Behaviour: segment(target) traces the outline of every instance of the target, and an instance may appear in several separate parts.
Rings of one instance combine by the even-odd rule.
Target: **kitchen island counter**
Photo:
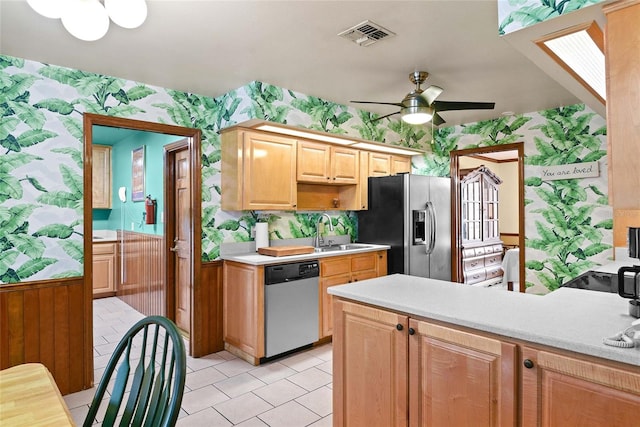
[[[628,301],[616,294],[567,288],[561,288],[544,296],[479,288],[438,280],[397,274],[329,288],[328,293],[335,296],[368,304],[413,316],[445,322],[507,337],[637,366],[640,366],[640,343],[630,350],[603,345],[603,338],[612,336],[628,327],[635,318],[628,315]]]

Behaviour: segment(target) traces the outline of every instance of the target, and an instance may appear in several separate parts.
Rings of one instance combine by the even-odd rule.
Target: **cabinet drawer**
[[[483,269],[479,270],[474,270],[469,272],[465,272],[464,275],[466,285],[467,284],[473,284],[479,282],[480,282],[486,279],[486,271]]]
[[[357,272],[370,270],[375,272],[376,268],[376,253],[365,253],[367,254],[355,255],[351,255],[351,272]]]
[[[485,264],[485,259],[482,257],[478,257],[474,258],[468,259],[463,260],[463,270],[468,271],[476,269],[483,268]]]
[[[320,273],[321,277],[325,277],[344,274],[350,274],[351,268],[349,257],[335,257],[332,259],[324,260],[324,259],[320,261]]]
[[[501,244],[497,244],[492,246],[493,253],[501,253],[503,250],[503,245]]]
[[[93,254],[95,255],[106,254],[115,254],[115,249],[116,243],[101,243],[95,244],[94,242],[93,247]]]
[[[481,256],[486,254],[487,252],[487,248],[485,247],[477,247],[479,248],[475,248],[475,256]]]
[[[502,276],[503,274],[502,268],[499,266],[493,266],[495,267],[488,268],[486,271],[486,279],[490,279]]]
[[[485,256],[484,261],[485,266],[489,267],[489,266],[502,264],[501,263],[502,261],[502,257],[501,253],[495,253]]]
[[[465,258],[471,258],[475,256],[475,248],[468,248],[462,250],[462,257]]]

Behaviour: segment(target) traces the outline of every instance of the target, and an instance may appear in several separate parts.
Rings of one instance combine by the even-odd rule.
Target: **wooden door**
[[[516,425],[517,388],[515,359],[516,345],[494,339],[421,321],[409,319],[409,389],[410,427],[426,426],[439,427],[462,426],[487,426],[504,427]]]
[[[522,426],[559,427],[571,426],[590,427],[612,426],[621,427],[639,426],[640,402],[640,374],[599,364],[593,360],[581,360],[554,353],[524,347],[522,351]]]
[[[173,208],[175,213],[174,232],[174,244],[171,249],[174,257],[175,301],[175,319],[176,325],[187,333],[191,333],[192,287],[191,279],[192,275],[191,267],[192,261],[191,244],[190,240],[191,232],[190,225],[191,189],[190,185],[191,179],[190,172],[189,150],[185,148],[179,151],[174,152],[175,159],[174,164],[174,204]]]
[[[407,426],[408,418],[407,373],[408,353],[407,336],[408,317],[384,310],[334,299],[334,325],[333,348],[334,352],[333,391],[333,427],[400,427]]]

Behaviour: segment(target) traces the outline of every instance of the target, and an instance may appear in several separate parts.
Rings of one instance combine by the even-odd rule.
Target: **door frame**
[[[451,196],[451,265],[452,281],[457,282],[461,282],[462,278],[462,272],[460,268],[460,264],[459,249],[461,246],[460,196],[460,192],[459,161],[460,157],[475,156],[496,152],[507,151],[517,151],[518,167],[518,215],[519,223],[518,227],[519,237],[519,248],[521,249],[519,253],[519,292],[525,292],[526,284],[524,271],[525,257],[524,196],[524,142],[517,142],[517,143],[494,145],[496,146],[480,147],[450,151],[450,156]]]
[[[83,113],[83,127],[84,131],[83,142],[83,185],[84,201],[83,205],[84,261],[84,285],[85,293],[83,326],[86,346],[84,350],[85,366],[85,381],[90,385],[93,381],[93,309],[92,280],[93,276],[92,261],[93,257],[92,242],[92,175],[93,167],[92,150],[93,138],[92,129],[93,125],[152,132],[188,138],[190,165],[195,173],[191,174],[192,195],[191,200],[191,225],[192,235],[191,248],[193,261],[192,266],[193,302],[199,301],[196,294],[200,292],[201,274],[201,209],[202,205],[201,198],[201,163],[201,130],[197,129],[133,119],[107,116],[90,113]],[[191,326],[195,325],[194,319],[202,308],[194,304],[191,313]],[[189,354],[197,353],[193,336],[189,341]],[[171,318],[171,314],[164,303],[167,317]],[[166,289],[167,294],[175,290]],[[194,336],[195,329],[191,329]]]

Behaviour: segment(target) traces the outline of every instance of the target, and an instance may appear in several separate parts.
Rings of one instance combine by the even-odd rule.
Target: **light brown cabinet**
[[[516,413],[515,346],[498,340],[407,317],[398,313],[341,300],[335,300],[336,326],[333,339],[334,380],[333,426],[456,426],[461,425],[516,426]]]
[[[411,173],[411,157],[405,157],[393,155],[391,157],[391,175],[403,173]]]
[[[294,210],[297,206],[296,175],[296,152],[297,140],[292,138],[277,136],[269,133],[237,130],[222,133],[221,142],[222,159],[221,188],[221,205],[224,210]]]
[[[359,184],[360,159],[359,152],[360,151],[344,147],[306,141],[299,141],[297,151],[297,182],[331,184]]]
[[[411,173],[411,158],[383,153],[360,151],[360,189],[358,197],[359,199],[358,210],[364,210],[368,209],[368,177],[386,176],[402,173]]]
[[[407,338],[408,320],[407,316],[371,307],[334,299],[335,327],[333,341],[333,427],[406,427],[408,423],[408,351]],[[404,332],[397,330],[401,327]]]
[[[602,364],[595,360],[570,357],[553,352],[524,347],[522,351],[522,427],[606,426],[627,427],[639,426],[638,415],[640,413],[640,374]]]
[[[368,208],[367,180],[371,166],[376,171],[374,175],[382,174],[386,175],[411,171],[410,157],[359,150],[341,145],[296,138],[238,126],[225,129],[221,132],[221,208],[226,210],[363,210]],[[370,158],[374,159],[370,167]]]
[[[368,156],[368,175],[373,177],[393,175],[401,173],[410,173],[411,169],[411,161],[410,157],[405,157],[382,153],[370,152]]]
[[[494,426],[499,427],[515,426],[517,421],[517,392],[516,345],[478,334],[410,318],[408,331],[409,339],[409,425],[414,426]]]
[[[103,243],[93,243],[93,250],[92,268],[93,272],[93,294],[94,298],[111,296],[115,295],[116,289],[117,272],[116,253],[116,243],[108,242]]]
[[[331,257],[320,259],[320,330],[320,338],[331,336],[333,333],[333,308],[331,304],[332,298],[326,291],[329,287],[387,275],[387,255],[386,251],[377,251],[358,254]]]
[[[223,268],[223,337],[225,344],[225,348],[256,366],[260,358],[265,356],[264,335],[264,267],[251,265],[235,262],[225,261]]]
[[[640,371],[636,368],[587,356],[579,355],[520,341],[512,342],[491,334],[405,315],[384,309],[336,298],[334,302],[333,369],[333,426],[454,426],[462,425],[544,427],[589,426],[637,427],[640,410]]]
[[[92,145],[92,207],[95,209],[112,209],[112,146]]]
[[[225,260],[223,268],[223,337],[226,349],[247,361],[256,365],[265,354],[264,327],[264,265],[253,265]],[[318,309],[320,338],[330,336],[332,331],[332,315],[331,298],[326,292],[326,288],[330,286],[387,275],[386,251],[376,251],[320,258],[319,294]]]
[[[640,127],[637,120],[637,113],[640,108],[640,98],[637,93],[638,81],[640,74],[640,7],[639,1],[623,1],[602,7],[607,19],[605,34],[605,48],[607,93],[606,108],[609,173],[609,202],[615,210],[622,209],[640,209],[640,199],[637,194],[640,183],[640,172],[637,167],[637,145],[640,140]]]

